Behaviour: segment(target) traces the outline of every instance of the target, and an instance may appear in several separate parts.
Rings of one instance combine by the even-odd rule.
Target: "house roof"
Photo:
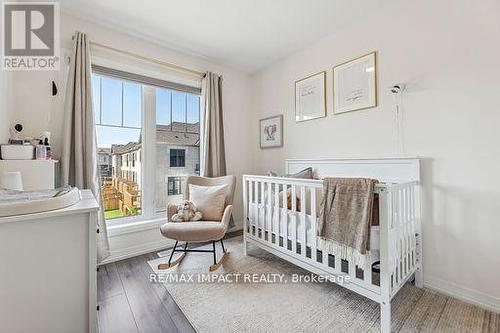
[[[199,146],[199,123],[187,123],[173,122],[172,124],[166,125],[156,125],[156,139],[157,143],[162,144],[180,145],[193,146]]]
[[[157,144],[175,145],[184,146],[199,146],[200,137],[199,130],[199,123],[187,123],[173,122],[172,124],[166,125],[156,125],[156,140]],[[125,145],[111,145],[111,154],[119,154],[119,155],[135,151],[141,149],[141,141],[137,142],[130,142]]]
[[[115,145],[115,144],[111,146],[111,153],[114,155],[119,155],[139,150],[141,147],[141,143],[139,142],[130,142],[125,145]]]

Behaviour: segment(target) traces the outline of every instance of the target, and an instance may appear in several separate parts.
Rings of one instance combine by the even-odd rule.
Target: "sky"
[[[97,133],[98,147],[109,147],[113,144],[125,144],[129,142],[137,142],[141,132],[141,84],[100,76],[93,74],[92,78],[93,102]],[[199,96],[162,88],[156,88],[156,123],[162,125],[169,125],[171,121],[194,123],[199,122]]]

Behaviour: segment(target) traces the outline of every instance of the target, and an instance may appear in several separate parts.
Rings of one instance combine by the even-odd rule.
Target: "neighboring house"
[[[112,160],[111,149],[109,148],[99,148],[98,151],[98,158],[99,176],[102,178],[112,177]]]
[[[176,202],[182,199],[182,190],[185,184],[185,180],[188,175],[199,174],[200,169],[199,132],[199,123],[189,124],[175,122],[171,125],[157,125],[156,136],[156,189],[155,193],[156,211],[164,211],[168,203]],[[135,183],[141,188],[141,160],[142,146],[141,142],[130,142],[125,145],[112,145],[111,149],[99,148],[99,155],[100,170],[104,170],[100,177],[111,177]]]
[[[112,173],[114,177],[121,178],[141,185],[141,142],[130,142],[125,145],[112,145],[111,149],[112,159]]]
[[[169,126],[158,125],[156,133],[157,147],[156,154],[157,164],[156,183],[157,187],[156,194],[156,207],[157,211],[165,210],[168,203],[176,202],[182,198],[182,190],[185,184],[185,180],[188,175],[199,174],[200,162],[199,139],[199,123],[189,124],[175,122]]]

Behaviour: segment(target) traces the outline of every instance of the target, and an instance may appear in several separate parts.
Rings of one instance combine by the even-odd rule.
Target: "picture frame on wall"
[[[295,116],[296,122],[300,122],[320,118],[326,116],[326,72],[323,71],[299,80],[295,82]]]
[[[376,51],[370,53],[333,67],[333,96],[334,102],[333,108],[334,114],[340,114],[348,112],[362,110],[375,107],[377,106],[377,76]]]
[[[283,115],[278,115],[276,116],[269,117],[260,120],[260,149],[270,148],[283,147]]]

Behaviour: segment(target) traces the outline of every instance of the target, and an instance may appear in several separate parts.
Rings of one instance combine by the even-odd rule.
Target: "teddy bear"
[[[177,213],[172,216],[171,220],[174,222],[198,221],[202,219],[202,213],[198,211],[195,205],[191,202],[187,200],[183,200],[180,204],[177,205]]]

